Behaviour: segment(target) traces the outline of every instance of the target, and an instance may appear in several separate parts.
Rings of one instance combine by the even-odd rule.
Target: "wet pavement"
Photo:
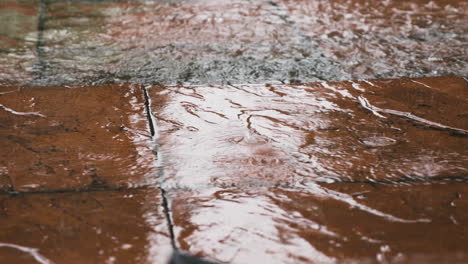
[[[0,263],[167,263],[175,251],[172,263],[187,263],[189,255],[220,263],[468,263],[468,120],[467,1],[370,1],[208,0],[186,1],[96,1],[0,0],[0,149]]]
[[[300,83],[325,80],[330,81],[370,78],[392,78],[437,76],[454,74],[466,76],[467,33],[466,22],[467,2],[455,0],[433,1],[422,0],[381,2],[358,0],[351,1],[337,0],[330,1],[246,0],[149,1],[145,2],[109,1],[59,1],[37,0],[10,1],[2,0],[0,8],[8,11],[0,15],[0,19],[9,26],[2,29],[0,41],[2,45],[0,56],[1,68],[0,83],[15,83],[33,85],[63,85],[92,84],[127,81],[154,84]]]
[[[0,220],[5,228],[0,234],[0,256],[12,263],[80,263],[84,262],[99,263],[165,263],[174,247],[190,254],[228,263],[266,262],[271,263],[438,263],[442,262],[461,263],[468,261],[466,231],[466,203],[468,168],[467,82],[462,77],[434,77],[420,79],[372,80],[281,85],[142,86],[137,84],[61,87],[3,87],[0,96],[2,149],[8,149],[1,158],[2,212]]]
[[[162,262],[170,256],[172,250],[170,235],[167,228],[161,192],[157,187],[157,171],[152,139],[145,111],[144,92],[139,84],[122,84],[91,87],[0,87],[0,145],[2,150],[0,162],[0,188],[3,192],[0,196],[0,222],[3,228],[0,232],[0,259],[2,263],[140,263]]]
[[[2,228],[0,232],[0,258],[3,263],[39,263],[43,264],[58,263],[162,263],[170,256],[172,249],[169,235],[161,205],[161,198],[160,191],[155,189],[135,189],[122,191],[78,192],[52,192],[37,194],[30,194],[26,193],[0,196],[0,203],[2,207],[0,221]]]
[[[74,87],[16,88],[10,87],[0,88],[1,149],[9,150],[1,153],[0,169],[0,177],[9,179],[9,183],[0,185],[0,188],[13,191],[72,190],[77,189],[135,187],[151,183],[157,180],[151,178],[157,172],[154,167],[155,159],[145,111],[143,91],[139,85],[105,85],[97,87]]]
[[[153,87],[148,89],[159,132],[158,142],[164,170],[161,181],[171,200],[175,235],[180,248],[197,255],[208,256],[227,263],[342,263],[437,263],[441,262],[462,263],[468,261],[466,231],[463,223],[467,218],[462,200],[468,190],[468,157],[467,82],[458,76],[419,79],[375,80],[284,85],[193,86]]]
[[[466,183],[441,184],[402,186],[356,184],[311,185],[293,188],[283,187],[265,187],[249,188],[242,186],[223,189],[215,188],[188,191],[184,190],[170,192],[173,203],[174,226],[179,247],[196,255],[213,257],[220,261],[230,263],[437,263],[467,263],[466,212],[466,198],[458,200],[457,195],[466,196],[467,190]]]
[[[249,184],[292,184],[309,181],[332,182],[368,181],[377,183],[439,179],[465,179],[468,174],[468,151],[466,147],[468,131],[467,83],[460,77],[440,77],[423,79],[381,80],[317,83],[294,85],[179,86],[149,88],[160,133],[159,144],[166,164],[164,182],[166,186],[191,187],[195,184],[225,186],[242,183]]]

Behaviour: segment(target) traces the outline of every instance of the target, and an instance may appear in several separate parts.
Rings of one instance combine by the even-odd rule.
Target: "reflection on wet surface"
[[[158,145],[163,171],[162,187],[168,190],[177,247],[187,252],[221,262],[234,263],[461,263],[468,262],[466,228],[467,219],[466,208],[468,157],[467,83],[461,77],[437,77],[417,79],[372,80],[284,85],[172,86],[158,86],[147,89],[159,131]]]
[[[39,263],[43,264],[60,263],[165,263],[171,253],[170,239],[161,205],[160,194],[158,190],[140,190],[115,191],[72,193],[61,193],[12,195],[0,194],[0,224],[2,228],[0,232],[0,263]]]
[[[186,262],[193,255],[228,263],[468,263],[468,201],[468,110],[466,1],[448,0],[371,1],[367,0],[294,1],[287,0],[99,1],[0,0],[0,150],[0,263],[167,263],[172,252],[172,263]]]
[[[379,185],[339,183],[340,184],[309,185],[303,188],[244,188],[210,189],[170,192],[176,235],[180,248],[200,256],[206,256],[228,263],[426,263],[463,263],[468,262],[466,228],[468,217],[466,212],[468,187],[465,183],[421,185]]]
[[[466,75],[467,62],[466,57],[466,1],[449,0],[436,2],[421,0],[403,1],[391,0],[382,2],[358,0],[349,1],[337,0],[330,1],[248,0],[216,1],[212,0],[127,2],[101,1],[4,1],[0,4],[12,12],[0,13],[0,21],[8,21],[8,26],[1,30],[0,43],[5,44],[0,51],[1,72],[0,83],[43,85],[84,84],[130,81],[151,84],[208,84],[282,82],[293,83],[326,80],[330,81],[355,79],[435,76],[451,74]]]
[[[98,87],[54,87],[28,88],[6,87],[0,88],[0,149],[5,150],[0,155],[0,189],[12,191],[29,191],[114,188],[139,186],[156,182],[157,172],[153,165],[155,159],[152,150],[152,144],[145,114],[143,93],[139,85],[105,85]]]
[[[210,185],[222,186],[241,185],[296,185],[311,181],[328,182],[405,182],[441,179],[464,180],[468,174],[468,151],[466,146],[468,142],[467,97],[467,83],[460,77],[441,77],[437,78],[363,81],[333,83],[315,83],[300,85],[177,86],[173,87],[155,87],[148,90],[153,99],[153,110],[158,122],[160,151],[162,155],[165,175],[164,184],[170,187],[196,187]]]
[[[466,210],[468,158],[467,81],[456,76],[412,79],[388,79],[282,85],[273,84],[209,86],[156,86],[143,88],[135,84],[63,87],[2,87],[0,91],[1,145],[8,150],[0,161],[0,182],[4,193],[0,195],[0,224],[6,227],[0,234],[0,257],[10,262],[69,263],[167,263],[173,245],[182,252],[220,262],[237,263],[462,263],[468,261],[466,228],[468,221]],[[145,104],[150,108],[154,118],[146,119]],[[155,130],[155,137],[150,136],[151,124]]]

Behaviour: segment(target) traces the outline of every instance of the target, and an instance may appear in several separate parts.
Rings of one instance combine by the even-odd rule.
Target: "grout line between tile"
[[[152,187],[148,185],[140,185],[142,186],[130,187],[99,187],[95,188],[93,187],[89,188],[75,189],[60,189],[44,190],[22,191],[0,191],[0,195],[18,195],[49,194],[72,193],[83,193],[102,192],[123,191],[127,191],[145,189],[151,189]]]
[[[160,180],[160,184],[159,189],[160,189],[163,203],[162,202],[163,209],[166,219],[172,247],[175,252],[178,252],[178,248],[176,244],[173,221],[171,215],[170,204],[168,196],[167,198],[167,193],[165,189],[162,185],[164,177],[164,172],[162,164],[162,158],[161,154],[159,150],[158,140],[157,125],[156,120],[152,113],[151,108],[151,99],[148,94],[147,88],[142,84],[140,84],[145,100],[144,104],[150,132],[151,136],[152,136],[154,149],[153,150],[154,155],[156,156],[157,162],[156,166],[158,167],[158,176]]]

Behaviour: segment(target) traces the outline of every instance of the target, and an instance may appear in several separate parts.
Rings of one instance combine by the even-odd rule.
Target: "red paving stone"
[[[159,130],[159,146],[164,174],[163,184],[171,200],[174,229],[178,246],[189,253],[228,263],[436,263],[444,262],[459,263],[468,262],[466,228],[468,217],[465,212],[468,184],[455,182],[466,180],[468,168],[466,104],[467,84],[461,77],[439,77],[433,78],[314,83],[299,85],[171,86],[159,86],[148,89]]]
[[[467,232],[468,214],[466,214],[468,187],[465,183],[418,185],[379,185],[340,183],[330,185],[326,184],[320,185],[311,184],[304,188],[248,188],[244,187],[223,189],[213,188],[200,190],[174,191],[168,192],[171,199],[175,233],[179,247],[193,254],[229,263],[465,263],[468,259],[468,243]]]
[[[468,262],[466,198],[468,186],[465,182],[468,170],[467,134],[467,84],[460,76],[431,78],[314,83],[298,85],[162,86],[153,87],[148,90],[159,130],[159,148],[164,174],[162,186],[168,190],[177,245],[180,249],[195,255],[229,263],[460,263]]]
[[[110,191],[73,193],[57,193],[12,195],[0,194],[0,224],[2,228],[0,232],[0,263],[39,263],[43,264],[62,263],[166,263],[172,249],[166,221],[161,204],[161,195],[159,190],[147,189],[114,192]],[[36,256],[36,261],[31,253],[25,252],[33,249]],[[21,251],[18,247],[23,247]]]
[[[139,85],[105,85],[97,87],[33,87],[29,88],[7,87],[0,88],[0,147],[3,151],[0,155],[0,189],[18,191],[32,191],[69,190],[95,188],[114,188],[139,186],[157,182],[157,171],[154,166],[155,158],[152,150],[153,146],[144,107],[144,97]]]
[[[3,190],[23,192],[19,194],[0,194],[0,224],[7,227],[0,234],[0,256],[10,262],[30,262],[33,258],[68,263],[130,263],[165,263],[171,251],[170,226],[174,230],[176,246],[185,252],[223,262],[236,263],[262,262],[275,263],[413,263],[468,262],[466,252],[466,196],[468,184],[455,182],[466,180],[468,155],[466,147],[468,124],[466,120],[466,82],[460,77],[335,82],[294,85],[160,86],[147,88],[156,124],[160,165],[158,169],[144,109],[144,94],[139,85],[107,85],[95,87],[2,87],[0,96],[2,149],[8,149],[1,160],[1,181]],[[129,190],[124,188],[152,184],[157,186],[160,180],[169,200],[172,226],[166,223],[160,190],[144,189]],[[157,179],[162,168],[164,178]]]
[[[0,188],[13,194],[0,193],[0,224],[4,227],[0,233],[0,263],[166,263],[172,251],[171,241],[160,191],[156,189],[128,189],[146,186],[157,186],[157,171],[152,139],[145,110],[143,92],[139,84],[117,84],[92,87],[0,87],[0,145],[3,150],[0,162]]]
[[[315,83],[300,85],[183,86],[149,88],[153,110],[157,120],[160,136],[159,143],[165,171],[164,184],[168,187],[185,187],[246,185],[251,186],[268,185],[295,185],[310,181],[332,182],[337,181],[351,181],[390,182],[394,181],[454,178],[465,178],[468,172],[467,134],[468,130],[466,95],[467,83],[460,77],[442,77],[438,78],[366,81],[333,83]]]

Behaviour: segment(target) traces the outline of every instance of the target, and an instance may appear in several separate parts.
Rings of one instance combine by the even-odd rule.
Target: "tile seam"
[[[171,215],[170,205],[166,190],[162,185],[164,177],[164,173],[163,166],[161,166],[161,154],[159,151],[158,139],[157,126],[156,120],[152,113],[151,108],[151,100],[148,94],[147,88],[144,84],[140,84],[144,97],[145,102],[144,103],[149,130],[152,137],[153,143],[153,153],[157,160],[156,166],[158,167],[158,174],[160,185],[158,187],[161,193],[163,211],[165,216],[170,237],[171,241],[171,245],[174,251],[178,252],[179,250],[176,244],[173,221]]]
[[[126,191],[146,189],[152,189],[152,186],[148,185],[140,185],[142,186],[130,187],[112,187],[94,188],[72,189],[59,189],[47,190],[25,191],[0,191],[0,195],[27,195],[32,194],[30,195],[39,194],[49,194],[72,193],[84,193],[103,192],[122,191]]]

